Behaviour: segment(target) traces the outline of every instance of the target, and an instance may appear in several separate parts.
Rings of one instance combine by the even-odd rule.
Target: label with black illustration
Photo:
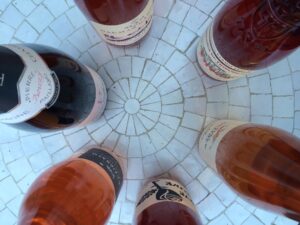
[[[20,123],[29,120],[38,114],[43,110],[52,106],[56,101],[59,95],[60,89],[60,84],[56,75],[53,71],[51,71],[47,65],[37,53],[28,47],[21,45],[3,45],[7,52],[5,53],[8,57],[13,58],[16,65],[9,64],[3,67],[1,70],[6,70],[6,72],[0,71],[0,88],[13,99],[14,105],[9,106],[5,111],[2,108],[0,115],[0,122],[9,124]],[[18,73],[12,73],[13,69],[9,67],[15,66],[21,68],[18,61],[21,61],[23,65],[21,70],[18,70]],[[16,58],[13,54],[14,54],[18,57]]]
[[[80,156],[79,158],[81,158],[92,161],[102,167],[107,173],[110,177],[113,183],[115,188],[115,192],[116,196],[118,196],[122,186],[123,182],[123,174],[122,169],[118,161],[108,152],[97,148],[93,148]]]
[[[141,193],[139,197],[139,200],[137,204],[137,215],[139,215],[144,210],[155,204],[163,202],[169,202],[178,203],[183,205],[191,209],[196,212],[196,210],[195,206],[190,197],[186,189],[179,183],[173,180],[167,179],[159,179],[151,182],[146,185]]]

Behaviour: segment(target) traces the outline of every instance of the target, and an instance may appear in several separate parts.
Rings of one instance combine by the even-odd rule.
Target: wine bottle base
[[[250,70],[240,69],[226,61],[221,55],[218,51],[214,42],[213,35],[213,25],[211,25],[204,34],[198,46],[197,51],[197,58],[200,68],[209,76],[214,79],[221,81],[228,81],[237,79],[246,75],[251,72]]]

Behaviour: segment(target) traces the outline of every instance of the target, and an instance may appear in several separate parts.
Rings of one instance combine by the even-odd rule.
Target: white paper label
[[[153,0],[149,0],[146,6],[142,12],[138,16],[131,20],[125,23],[117,25],[105,25],[91,21],[94,27],[103,39],[107,42],[111,44],[118,45],[130,45],[138,41],[146,35],[150,28],[152,23],[153,9]]]
[[[46,108],[50,108],[54,104],[58,97],[60,90],[59,82],[55,73],[49,69],[49,68],[40,56],[36,52],[29,48],[21,45],[3,45],[7,48],[19,55],[23,61],[25,67],[21,76],[17,84],[17,86],[19,101],[18,105],[6,113],[0,114],[0,122],[9,124],[20,123],[28,120],[32,118],[38,114]]]
[[[203,132],[200,137],[199,144],[199,151],[201,156],[209,166],[217,172],[216,159],[217,150],[220,143],[226,134],[232,130],[232,129],[247,123],[243,122],[230,120],[218,120],[220,121],[213,122],[207,126]]]
[[[189,208],[195,212],[196,212],[196,209],[191,199],[191,198],[184,187],[179,183],[175,181],[167,179],[159,179],[151,182],[147,184],[141,193],[139,197],[139,201],[137,204],[137,210],[136,212],[138,216],[143,211],[153,205],[158,203],[165,202],[172,202],[181,204]]]
[[[199,44],[197,52],[197,56],[200,66],[204,71],[205,73],[215,79],[223,81],[227,81],[239,78],[251,72],[252,71],[239,68],[231,64],[222,57],[217,48],[214,41],[213,34],[213,24],[208,27],[206,32],[204,33],[202,38]]]
[[[98,120],[102,115],[105,109],[107,98],[107,94],[105,85],[103,81],[98,73],[92,69],[86,66],[86,67],[88,70],[94,81],[95,85],[95,91],[96,95],[95,98],[95,102],[92,110],[88,117],[83,121],[80,124],[80,126],[85,126],[91,122]]]

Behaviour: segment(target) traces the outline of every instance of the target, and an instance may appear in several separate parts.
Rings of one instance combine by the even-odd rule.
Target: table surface
[[[163,175],[175,178],[185,184],[196,204],[204,224],[215,225],[270,225],[291,225],[297,222],[256,208],[242,200],[227,187],[213,171],[206,166],[197,153],[197,143],[204,126],[214,120],[227,118],[266,124],[282,128],[300,137],[300,51],[272,66],[235,81],[227,82],[219,82],[209,78],[199,71],[195,56],[199,39],[225,1],[220,0],[186,0],[182,1],[156,0],[155,15],[150,33],[141,43],[130,47],[119,47],[109,46],[101,40],[71,0],[0,0],[0,44],[29,42],[49,45],[61,49],[98,71],[105,81],[108,91],[108,104],[102,119],[84,128],[76,128],[58,132],[42,134],[23,131],[0,125],[0,225],[10,225],[16,223],[19,208],[24,194],[35,178],[48,167],[67,158],[84,146],[98,144],[112,150],[124,158],[126,171],[124,185],[110,220],[110,224],[131,224],[134,214],[137,194],[145,181],[152,177]]]

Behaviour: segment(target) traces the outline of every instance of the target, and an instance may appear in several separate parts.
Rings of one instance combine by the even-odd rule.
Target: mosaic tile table
[[[196,47],[200,36],[224,2],[220,0],[187,0],[181,1],[157,0],[153,25],[150,34],[139,45],[121,48],[106,45],[98,36],[75,6],[72,0],[0,0],[0,43],[32,42],[50,45],[65,51],[81,61],[98,70],[103,77],[107,86],[109,99],[105,113],[101,120],[84,128],[52,133],[42,134],[19,131],[0,124],[0,225],[15,225],[21,201],[28,187],[41,172],[52,165],[67,158],[82,147],[97,143],[109,148],[127,160],[126,180],[109,224],[131,224],[134,213],[137,193],[146,179],[162,174],[174,177],[186,185],[191,194],[204,223],[211,225],[292,225],[296,222],[253,207],[236,196],[205,164],[197,155],[197,141],[202,130],[211,120],[228,118],[274,125],[300,136],[300,51],[269,68],[233,82],[225,83],[212,80],[201,73],[195,61]]]

